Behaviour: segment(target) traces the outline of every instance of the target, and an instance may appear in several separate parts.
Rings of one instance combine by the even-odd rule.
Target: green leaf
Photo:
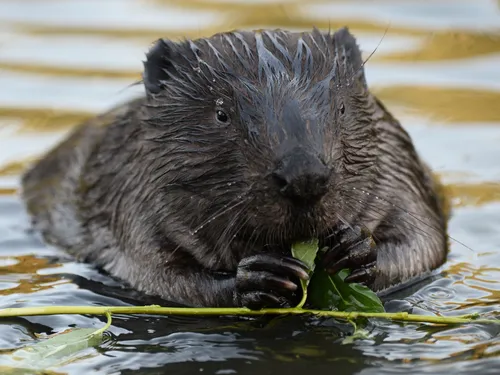
[[[371,339],[371,336],[369,332],[363,329],[357,329],[353,334],[346,337],[342,340],[342,344],[346,345],[347,344],[352,344],[357,340],[366,340]]]
[[[326,308],[332,310],[337,309],[341,311],[376,312],[383,312],[385,311],[382,303],[376,294],[369,288],[359,284],[353,283],[347,283],[343,280],[348,276],[349,272],[346,268],[335,275],[331,276],[324,270],[318,269],[314,274],[308,288],[310,301],[316,308]]]
[[[349,320],[349,323],[351,323],[354,329],[354,331],[352,335],[348,336],[343,339],[342,344],[351,344],[355,342],[356,340],[360,340],[371,339],[371,337],[370,332],[362,328],[359,328],[355,321]]]
[[[310,270],[309,274],[311,275],[314,271],[315,267],[315,261],[318,250],[318,241],[319,240],[315,239],[308,242],[300,242],[293,245],[291,250],[293,257],[302,261],[307,265]],[[308,290],[308,285],[310,280],[305,281],[301,279],[301,283],[303,291],[303,296],[301,300],[297,306],[297,308],[302,308],[307,300]]]
[[[301,260],[303,262],[310,268],[311,272],[314,272],[316,255],[318,251],[318,240],[310,240],[312,241],[295,243],[292,247],[291,251],[294,258]]]
[[[304,262],[310,269],[310,275],[312,275],[309,281],[301,281],[303,292],[303,298],[297,306],[297,308],[302,308],[307,300],[316,308],[345,311],[372,312],[383,312],[385,311],[382,303],[376,294],[369,288],[359,284],[353,283],[347,283],[343,280],[348,276],[349,270],[345,269],[332,276],[322,269],[315,270],[315,260],[317,256],[319,248],[317,238],[307,242],[300,242],[293,245],[291,250],[294,257]]]
[[[110,314],[108,314],[108,321],[105,327],[97,330],[93,328],[78,328],[58,334],[35,344],[24,347],[15,351],[8,356],[1,356],[6,358],[1,358],[1,362],[7,366],[2,368],[2,373],[15,374],[24,373],[28,369],[41,371],[50,368],[59,367],[82,356],[82,351],[88,348],[97,346],[102,342],[103,336],[103,332],[110,326],[111,322]]]

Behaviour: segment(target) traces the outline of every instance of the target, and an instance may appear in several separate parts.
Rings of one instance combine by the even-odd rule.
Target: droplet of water
[[[424,292],[426,294],[431,298],[437,300],[448,300],[454,296],[455,292],[451,289],[438,286],[428,287]]]
[[[216,100],[216,105],[220,106],[223,105],[224,102],[222,98],[220,98]]]

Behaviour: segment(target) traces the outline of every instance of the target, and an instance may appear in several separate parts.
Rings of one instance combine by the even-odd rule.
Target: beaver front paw
[[[343,228],[337,235],[337,243],[326,252],[322,263],[327,272],[332,275],[346,268],[351,270],[350,275],[346,277],[345,282],[354,282],[368,285],[372,284],[375,279],[377,270],[376,266],[377,254],[375,243],[369,231],[356,226],[356,227]]]
[[[257,310],[268,307],[290,307],[296,305],[300,300],[302,293],[300,280],[306,280],[309,278],[307,265],[300,261],[291,257],[277,254],[259,254],[242,259],[238,266],[236,277],[236,284],[235,301],[237,305]]]

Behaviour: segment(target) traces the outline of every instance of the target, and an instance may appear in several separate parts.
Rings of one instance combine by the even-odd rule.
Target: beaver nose
[[[306,151],[299,148],[295,148],[281,159],[272,175],[275,182],[283,195],[295,201],[308,202],[313,202],[318,200],[327,192],[330,175],[330,169],[316,156],[311,154]]]

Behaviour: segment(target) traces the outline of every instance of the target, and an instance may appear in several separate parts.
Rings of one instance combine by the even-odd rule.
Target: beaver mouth
[[[314,230],[310,230],[298,231],[287,238],[284,239],[282,246],[289,248],[295,243],[305,241],[318,240],[321,247],[332,245],[335,241],[338,230],[335,226],[327,229],[323,229],[322,231]]]
[[[338,242],[337,229],[334,228],[320,233],[311,233],[309,232],[297,233],[292,236],[279,238],[275,238],[274,241],[253,241],[253,245],[256,245],[267,251],[285,253],[289,253],[291,250],[293,245],[299,242],[307,242],[313,239],[318,240],[318,245],[320,249],[327,247],[328,248],[334,247]]]
[[[338,230],[338,222],[327,222],[323,216],[315,214],[313,210],[305,210],[295,210],[289,214],[288,219],[280,223],[267,223],[263,216],[261,221],[257,219],[251,224],[240,232],[240,239],[244,241],[250,241],[261,246],[274,248],[278,247],[282,249],[290,249],[294,243],[302,241],[309,241],[313,239],[318,239],[320,244],[327,244],[333,241]]]

